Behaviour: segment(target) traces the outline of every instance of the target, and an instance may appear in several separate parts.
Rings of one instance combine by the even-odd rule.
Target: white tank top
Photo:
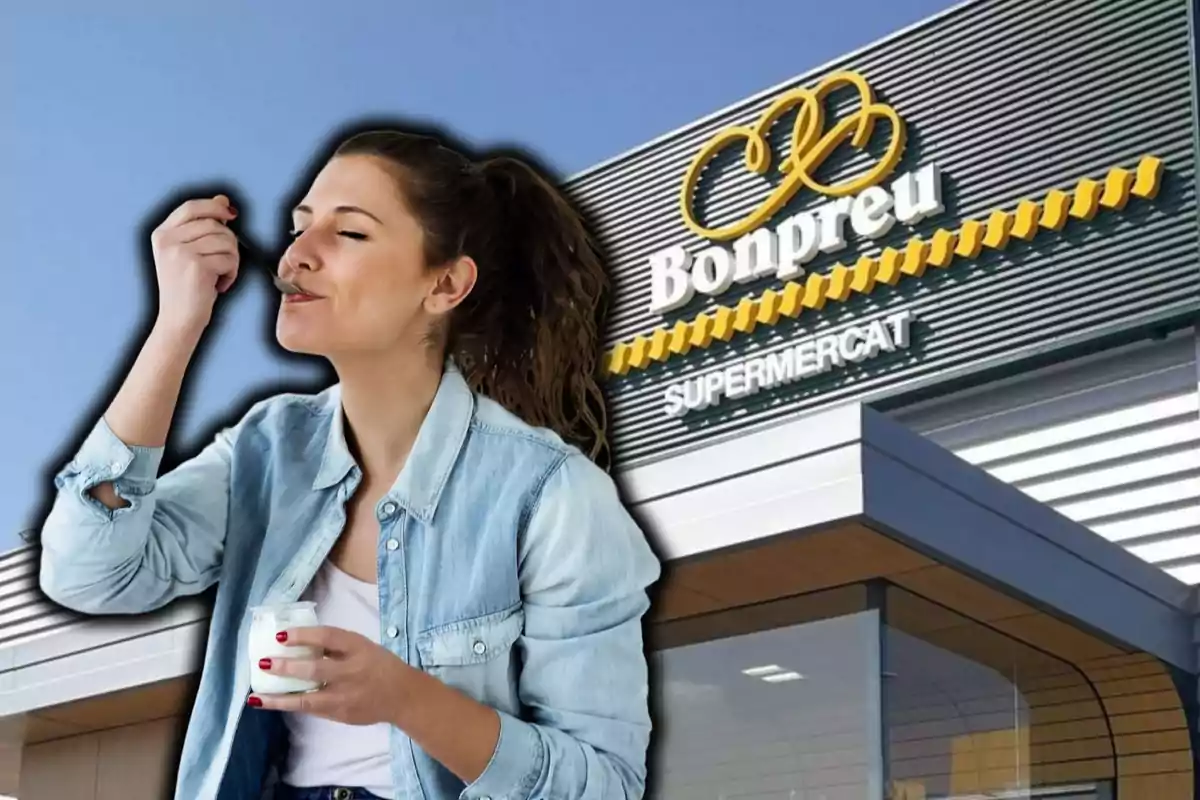
[[[348,725],[302,713],[285,713],[283,717],[290,736],[290,751],[282,777],[285,783],[300,787],[325,786],[362,787],[384,798],[394,799],[390,766],[389,725],[385,723],[363,726]],[[325,560],[303,597],[317,604],[317,614],[321,625],[343,628],[360,634],[375,642],[380,642],[377,585],[356,579]]]

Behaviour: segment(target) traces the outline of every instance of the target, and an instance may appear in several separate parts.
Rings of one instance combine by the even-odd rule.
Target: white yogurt
[[[270,673],[259,668],[259,660],[263,658],[317,658],[324,655],[315,649],[307,646],[289,646],[277,641],[276,634],[288,628],[318,626],[315,603],[306,601],[266,606],[259,606],[251,609],[252,619],[248,636],[248,651],[250,663],[250,683],[252,692],[259,694],[281,694],[306,692],[321,688],[318,682]]]

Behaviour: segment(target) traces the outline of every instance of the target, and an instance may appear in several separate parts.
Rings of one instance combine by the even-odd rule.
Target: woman
[[[328,159],[294,213],[294,239],[280,261],[280,276],[302,291],[282,298],[275,332],[286,350],[328,358],[339,384],[316,396],[282,395],[258,404],[194,458],[158,478],[157,469],[185,370],[219,296],[238,277],[237,241],[226,225],[238,215],[224,196],[183,203],[152,235],[160,298],[157,322],[110,407],[57,479],[59,494],[43,529],[42,589],[57,603],[87,613],[142,613],[218,584],[204,667],[180,762],[175,797],[185,800],[216,798],[631,798],[643,794],[650,721],[641,623],[660,565],[595,458],[604,451],[604,430],[596,374],[598,319],[608,285],[577,215],[549,185],[516,159],[500,158],[475,163],[429,138],[378,130],[350,137]],[[311,694],[260,696],[249,693],[248,608],[303,597],[315,599],[323,626],[280,631],[281,642],[323,648],[324,659],[271,659],[258,668],[325,684]]]

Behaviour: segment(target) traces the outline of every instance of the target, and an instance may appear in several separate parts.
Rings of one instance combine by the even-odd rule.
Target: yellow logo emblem
[[[859,73],[845,71],[831,74],[814,88],[799,88],[788,91],[775,100],[754,124],[728,127],[717,132],[699,151],[687,169],[680,196],[681,211],[687,227],[700,236],[714,240],[734,239],[764,224],[781,209],[804,187],[821,194],[837,197],[854,194],[887,178],[895,169],[903,153],[906,138],[904,122],[889,105],[876,102],[873,90]],[[785,177],[761,205],[741,220],[719,227],[708,227],[696,218],[694,205],[696,189],[703,171],[712,159],[727,147],[740,141],[745,143],[744,163],[749,171],[765,176],[772,162],[768,137],[771,127],[792,108],[798,108],[788,151],[777,168]],[[848,139],[854,148],[862,150],[868,145],[880,120],[890,121],[891,135],[886,151],[870,170],[852,179],[831,185],[821,184],[813,175],[837,148]],[[829,94],[845,85],[857,89],[860,101],[858,109],[826,130],[825,101]]]

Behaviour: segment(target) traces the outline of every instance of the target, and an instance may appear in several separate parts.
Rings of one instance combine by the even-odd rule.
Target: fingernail
[[[237,216],[238,212],[236,208],[231,204],[229,204],[228,209],[229,213],[235,217]]]
[[[261,658],[258,663],[260,669],[265,670],[270,670],[272,662],[270,658]]]
[[[249,706],[258,708],[262,706],[262,701],[259,697],[251,695],[248,698],[247,702]]]
[[[282,643],[286,642],[288,637],[286,631],[281,631],[276,634],[276,638],[278,642]]]

